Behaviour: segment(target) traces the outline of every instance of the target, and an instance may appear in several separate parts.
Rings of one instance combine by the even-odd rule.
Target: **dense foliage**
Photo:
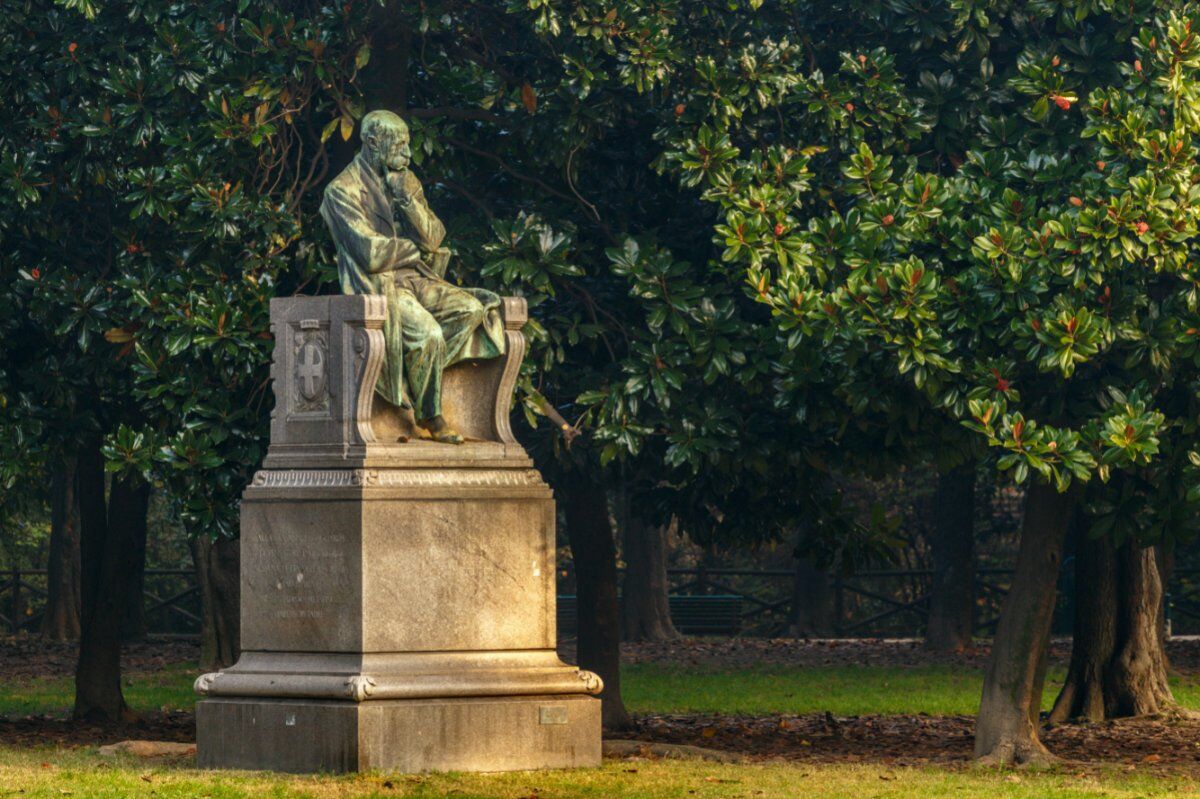
[[[353,153],[355,122],[369,106],[397,107],[412,119],[417,166],[461,256],[457,276],[528,296],[533,310],[531,355],[520,388],[531,442],[545,466],[574,463],[630,487],[644,516],[678,515],[696,536],[775,534],[821,501],[831,469],[885,467],[889,454],[961,462],[989,443],[997,468],[1058,482],[1131,475],[1124,515],[1152,528],[1179,527],[1193,472],[1197,292],[1193,269],[1197,46],[1184,4],[950,2],[924,7],[863,2],[566,0],[303,3],[237,0],[190,3],[4,0],[0,79],[7,112],[0,130],[3,339],[0,442],[7,485],[89,432],[104,434],[110,469],[137,469],[165,480],[194,532],[232,532],[238,491],[261,457],[268,409],[266,303],[272,294],[327,290],[331,258],[314,208],[321,183]],[[830,528],[840,545],[857,529]]]
[[[679,117],[652,75],[625,63],[619,10],[576,8],[566,29],[547,3],[350,3],[338,6],[266,2],[153,3],[61,2],[52,5],[12,0],[5,5],[3,92],[12,109],[0,131],[5,328],[2,392],[10,411],[0,441],[22,455],[5,460],[13,481],[28,470],[16,464],[49,460],[87,434],[103,434],[111,470],[135,469],[164,481],[194,533],[233,532],[238,491],[261,458],[268,409],[266,302],[272,294],[328,290],[330,251],[314,211],[321,184],[353,153],[355,122],[368,106],[402,108],[413,123],[417,166],[461,256],[458,278],[526,294],[535,313],[527,332],[533,347],[521,388],[530,428],[525,434],[547,468],[574,463],[629,487],[643,516],[679,515],[696,536],[776,533],[824,493],[810,466],[823,473],[847,432],[833,387],[846,376],[812,361],[813,412],[780,404],[775,394],[777,337],[766,312],[742,291],[740,270],[718,270],[712,208],[656,170],[664,151],[658,129]],[[570,419],[567,431],[537,423],[543,414]],[[705,14],[749,11],[713,5]],[[837,527],[839,541],[858,528]]]
[[[1023,482],[1032,472],[1064,489],[1073,480],[1126,476],[1096,507],[1098,529],[1153,538],[1190,532],[1191,503],[1199,497],[1195,432],[1197,296],[1192,266],[1197,227],[1197,44],[1188,3],[950,3],[918,8],[853,3],[779,3],[721,13],[705,4],[616,6],[671,46],[639,64],[642,85],[660,85],[678,120],[664,113],[656,138],[667,145],[658,166],[721,210],[716,232],[723,249],[719,270],[744,269],[750,292],[771,309],[784,349],[778,356],[780,402],[797,410],[808,405],[813,361],[843,372],[834,388],[849,409],[893,416],[898,406],[918,402],[934,415],[923,416],[926,449],[971,448],[944,423],[961,421],[993,448],[992,464]]]
[[[0,445],[15,455],[3,461],[8,484],[28,474],[27,463],[50,460],[90,435],[103,435],[110,470],[134,469],[163,480],[193,532],[232,532],[237,494],[264,453],[269,349],[267,302],[277,291],[295,291],[314,279],[319,259],[313,245],[303,246],[312,191],[327,169],[327,157],[310,131],[332,118],[350,127],[356,109],[345,92],[366,52],[352,16],[340,11],[286,12],[287,3],[5,2],[0,87],[7,108],[0,138],[3,329],[3,402],[7,409]]]

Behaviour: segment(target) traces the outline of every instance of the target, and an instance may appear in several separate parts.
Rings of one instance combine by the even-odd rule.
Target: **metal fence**
[[[199,636],[201,623],[201,601],[194,571],[186,569],[148,569],[145,573],[143,612],[148,633],[155,635],[186,636]],[[0,572],[0,629],[10,633],[35,632],[41,628],[47,597],[47,571],[43,569],[13,569]]]
[[[913,637],[922,635],[928,623],[932,572],[925,570],[870,570],[851,575],[832,575],[827,578],[831,603],[830,634],[838,638]],[[673,593],[734,595],[743,599],[742,630],[745,635],[786,636],[791,628],[794,574],[786,570],[713,569],[698,568],[669,570]],[[984,568],[976,571],[974,621],[975,635],[985,636],[993,633],[1012,574],[1010,569]],[[1056,631],[1070,630],[1070,591],[1062,590],[1054,624]]]
[[[920,570],[876,570],[829,578],[832,597],[832,634],[836,637],[913,637],[922,635],[928,622],[932,572]],[[669,569],[672,595],[695,596],[715,595],[740,597],[742,610],[740,630],[743,635],[787,636],[792,616],[794,574],[789,570],[709,569]],[[186,569],[147,569],[143,605],[147,631],[155,635],[192,636],[200,634],[200,598],[194,572]],[[40,630],[47,595],[45,570],[15,569],[0,572],[0,631],[15,632]],[[1174,634],[1200,634],[1200,568],[1175,569],[1166,592],[1168,618]],[[992,634],[1013,573],[1009,569],[983,568],[976,571],[975,632],[982,637]],[[1068,560],[1061,575],[1054,627],[1056,633],[1070,633],[1073,610],[1073,571]],[[569,568],[560,573],[570,593],[571,576]]]

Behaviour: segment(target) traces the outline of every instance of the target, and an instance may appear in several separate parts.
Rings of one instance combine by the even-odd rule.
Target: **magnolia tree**
[[[778,403],[772,381],[794,384],[802,362],[780,345],[768,311],[742,292],[742,269],[710,270],[720,249],[708,237],[715,210],[653,167],[664,151],[658,123],[679,120],[652,60],[628,59],[641,35],[633,4],[605,3],[558,10],[543,2],[353,2],[337,5],[231,0],[184,4],[71,0],[36,5],[11,0],[1,41],[3,93],[13,109],[0,128],[0,222],[6,317],[3,389],[8,406],[0,439],[41,459],[78,458],[86,561],[97,570],[84,591],[111,604],[84,620],[105,665],[82,669],[80,683],[100,686],[76,702],[80,715],[122,716],[113,618],[138,528],[128,529],[151,481],[162,488],[193,535],[208,608],[225,607],[206,626],[210,661],[231,659],[236,610],[228,568],[239,493],[263,455],[270,406],[268,300],[276,294],[330,290],[332,257],[315,212],[321,182],[354,154],[356,122],[367,107],[393,107],[412,122],[415,159],[461,258],[453,269],[529,298],[531,350],[519,390],[528,423],[521,434],[572,510],[566,519],[581,584],[581,661],[606,677],[605,721],[616,727],[628,721],[619,702],[615,542],[610,523],[611,496],[619,490],[646,530],[675,519],[697,539],[751,539],[780,533],[805,509],[826,501],[825,486],[802,475],[826,469],[848,440],[881,441],[890,420],[848,425],[832,387],[852,377],[811,357],[805,405]],[[846,525],[821,546],[839,555],[876,551],[879,542]],[[707,49],[712,33],[699,19],[663,55]],[[115,475],[113,491],[104,491],[103,468]]]
[[[267,419],[268,299],[314,279],[315,251],[300,246],[307,194],[327,168],[318,136],[331,120],[350,129],[358,109],[343,91],[365,59],[360,21],[347,10],[286,11],[283,3],[212,2],[181,4],[65,0],[55,3],[4,2],[0,81],[8,110],[0,127],[1,303],[13,312],[5,315],[2,445],[34,453],[42,463],[65,463],[62,500],[78,504],[82,557],[82,626],[75,715],[109,721],[128,716],[119,680],[119,625],[145,525],[149,480],[161,485],[197,542],[198,560],[235,529],[237,497],[263,452]],[[216,586],[201,568],[202,588],[209,595]]]
[[[744,268],[750,292],[769,308],[787,348],[854,365],[885,359],[889,394],[906,382],[931,413],[974,433],[989,447],[989,466],[1029,485],[1021,549],[986,679],[976,741],[977,756],[1020,762],[1045,758],[1037,727],[1054,588],[1065,535],[1073,522],[1081,532],[1082,567],[1097,573],[1104,590],[1089,592],[1092,629],[1077,638],[1071,676],[1055,713],[1063,717],[1154,712],[1172,705],[1160,644],[1161,584],[1151,545],[1191,535],[1199,458],[1195,454],[1197,294],[1193,269],[1199,175],[1196,159],[1198,48],[1188,5],[1146,2],[1102,11],[1087,3],[1024,7],[1002,3],[944,7],[939,13],[869,19],[852,42],[839,41],[836,29],[850,8],[795,4],[799,27],[761,39],[744,35],[700,65],[680,96],[680,108],[698,108],[691,126],[674,132],[666,163],[722,210],[723,259]],[[895,46],[896,29],[910,37],[907,50]]]

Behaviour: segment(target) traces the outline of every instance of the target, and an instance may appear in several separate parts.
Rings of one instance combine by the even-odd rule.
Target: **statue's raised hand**
[[[389,192],[395,202],[402,208],[407,208],[412,202],[412,198],[406,187],[407,175],[407,171],[389,171],[386,180]]]

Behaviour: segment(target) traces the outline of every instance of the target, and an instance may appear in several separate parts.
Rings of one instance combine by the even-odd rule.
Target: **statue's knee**
[[[477,298],[471,297],[470,301],[467,305],[468,311],[472,319],[482,321],[486,316],[486,309],[481,301]]]
[[[440,326],[435,322],[428,328],[424,332],[424,338],[425,346],[431,349],[440,350],[445,348],[445,342],[443,332]]]

